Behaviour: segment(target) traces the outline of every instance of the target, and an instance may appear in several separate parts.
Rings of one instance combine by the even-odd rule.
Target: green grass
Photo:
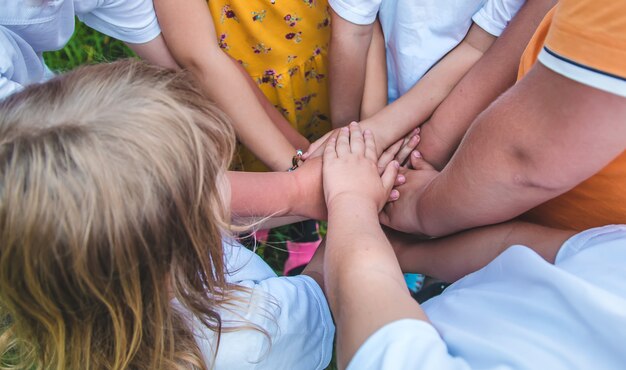
[[[77,20],[76,25],[76,30],[72,38],[69,42],[63,49],[56,51],[44,53],[44,59],[49,68],[56,72],[64,72],[84,64],[90,64],[108,61],[113,61],[120,58],[135,57],[135,55],[124,43],[102,34],[86,26]]]

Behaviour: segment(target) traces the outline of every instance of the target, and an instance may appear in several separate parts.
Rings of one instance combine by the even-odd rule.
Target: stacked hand
[[[401,174],[404,178],[403,184],[398,185],[395,190],[399,191],[402,197],[396,201],[388,203],[379,217],[382,224],[402,232],[414,234],[421,234],[423,230],[420,223],[417,210],[422,195],[428,184],[440,173],[423,159],[418,151],[413,151],[410,157],[411,165],[413,169],[402,169]]]
[[[405,139],[401,140],[390,147],[378,158],[374,136],[369,130],[362,131],[361,127],[355,122],[348,126],[334,131],[324,147],[323,160],[323,194],[326,204],[321,200],[322,192],[319,185],[319,175],[320,157],[311,157],[296,171],[301,179],[301,188],[311,190],[302,197],[308,200],[303,203],[309,214],[311,209],[315,210],[314,214],[319,217],[325,217],[325,205],[329,205],[337,197],[349,197],[354,201],[371,202],[378,211],[383,210],[379,215],[381,223],[392,228],[407,233],[422,234],[417,211],[422,193],[438,172],[422,158],[419,152],[413,149],[419,141],[419,130],[414,130]],[[405,166],[400,166],[399,161],[406,161]]]
[[[396,160],[388,162],[380,175],[378,168],[378,158],[374,138],[371,132],[367,131],[363,133],[358,123],[352,123],[347,127],[341,128],[337,134],[330,137],[323,153],[323,182],[325,199],[328,206],[339,199],[346,199],[356,202],[364,202],[372,204],[379,212],[388,200],[396,200],[400,194],[396,191],[392,191],[400,165]]]
[[[381,155],[380,160],[386,163],[394,159],[402,165],[407,161],[409,154],[418,146],[420,139],[420,128],[417,127],[404,137],[400,139],[386,149]],[[336,137],[342,128],[338,128],[331,131],[312,143],[302,157],[303,160],[311,159],[322,155],[325,146],[331,137]]]

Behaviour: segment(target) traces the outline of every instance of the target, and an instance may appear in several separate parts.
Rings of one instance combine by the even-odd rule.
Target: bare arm
[[[191,0],[181,3],[171,0],[156,0],[154,3],[165,40],[176,60],[181,66],[190,70],[198,79],[207,95],[212,99],[231,117],[239,140],[272,169],[284,171],[291,166],[291,158],[295,152],[294,147],[272,121],[259,101],[248,76],[243,74],[235,62],[221,50],[217,44],[213,22],[206,2],[201,0]],[[265,109],[269,108],[266,104]]]
[[[422,126],[422,140],[418,147],[426,159],[437,168],[441,169],[447,163],[459,144],[472,121],[492,102],[501,94],[515,83],[519,61],[524,49],[544,16],[556,2],[556,0],[527,0],[526,2],[501,35],[478,62],[469,70],[444,101],[437,107],[430,120]]]
[[[247,172],[229,171],[228,176],[231,192],[231,211],[234,217],[242,218],[259,217],[302,216],[314,219],[326,219],[326,208],[323,198],[322,181],[321,177],[322,163],[321,158],[314,158],[307,161],[296,170],[292,172]]]
[[[390,165],[380,179],[377,171],[375,149],[371,135],[363,137],[358,126],[351,126],[350,143],[346,129],[342,129],[336,142],[332,138],[324,151],[324,191],[329,213],[329,223],[324,261],[324,278],[327,297],[337,325],[337,348],[339,368],[344,368],[357,350],[369,336],[386,324],[404,318],[427,319],[417,303],[410,296],[394,253],[379,224],[377,214],[391,188],[396,171]]]
[[[449,282],[453,282],[484,267],[507,248],[516,244],[524,245],[532,249],[544,258],[547,262],[553,263],[557,253],[563,242],[573,235],[574,231],[560,230],[523,222],[508,222],[502,224],[487,226],[466,231],[443,238],[424,240],[412,235],[389,231],[387,234],[393,246],[402,270],[406,272],[419,272]]]
[[[363,97],[362,97],[359,120],[362,120],[372,116],[386,106],[388,98],[387,93],[387,77],[386,54],[384,35],[378,18],[374,24],[373,33],[371,43],[367,54],[365,78]]]
[[[386,67],[381,71],[380,64],[384,59],[384,45],[379,45],[380,41],[373,37],[367,60],[367,88],[364,92],[360,118],[357,113],[351,111],[348,122],[335,121],[339,126],[344,125],[351,121],[356,121],[362,118],[361,122],[362,128],[371,130],[376,137],[379,154],[385,149],[427,120],[436,108],[446,97],[463,76],[493,43],[496,38],[473,23],[464,40],[460,43],[440,61],[404,95],[389,105],[381,104],[382,97],[386,100]],[[342,105],[341,100],[332,99],[330,105],[334,104],[344,111],[354,108],[356,103],[351,101]],[[328,137],[324,137],[315,142],[308,151],[315,156],[321,154],[321,143]],[[337,83],[337,89],[341,89],[341,94],[347,94],[350,90],[342,88],[346,83]],[[378,73],[380,77],[374,78]]]
[[[465,38],[437,64],[404,95],[368,119],[361,121],[361,125],[365,128],[371,129],[375,134],[377,140],[378,148],[381,150],[387,147],[427,120],[436,108],[446,97],[462,77],[480,58],[496,38],[473,23]]]
[[[626,113],[626,99],[576,82],[558,74],[537,63],[525,77],[480,115],[472,125],[457,151],[443,171],[417,191],[417,200],[414,204],[417,227],[414,231],[432,235],[445,235],[462,230],[508,220],[545,201],[560,195],[596,173],[624,150],[626,141],[626,126],[622,124]]]
[[[331,114],[331,122],[335,128],[347,125],[350,121],[358,121],[365,82],[366,61],[373,33],[374,25],[356,25],[340,17],[331,8],[331,21],[332,27],[329,54],[329,87]]]
[[[179,67],[166,45],[162,34],[159,34],[156,38],[148,42],[139,44],[126,43],[126,45],[134,51],[141,58],[153,64],[168,68],[178,69]]]

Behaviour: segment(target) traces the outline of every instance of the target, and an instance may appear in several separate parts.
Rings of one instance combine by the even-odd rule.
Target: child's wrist
[[[371,211],[372,213],[377,215],[379,208],[377,202],[369,197],[362,195],[348,192],[344,192],[332,196],[327,199],[327,203],[328,213],[346,208],[354,211],[358,211],[359,213]]]

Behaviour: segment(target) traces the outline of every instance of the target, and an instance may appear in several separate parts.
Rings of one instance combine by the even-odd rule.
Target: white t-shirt
[[[249,323],[254,324],[266,331],[271,340],[258,330],[243,329],[232,332],[222,332],[214,368],[219,369],[257,370],[294,369],[325,369],[331,360],[335,329],[329,308],[321,288],[312,278],[303,275],[291,277],[278,277],[261,258],[244,247],[237,244],[224,243],[224,247],[228,281],[250,289],[252,294],[242,293],[237,295],[244,301],[233,311],[223,309],[220,313],[225,327]],[[207,364],[212,364],[216,338],[215,333],[198,324],[196,336],[198,344],[205,357]]]
[[[42,82],[53,75],[44,64],[42,52],[62,49],[74,32],[74,19],[75,15],[89,26],[110,36],[129,43],[144,43],[152,40],[160,34],[160,30],[151,0],[0,0],[0,99],[20,90],[24,86],[31,83]]]
[[[457,369],[595,369],[623,369],[626,363],[626,252],[626,225],[614,225],[585,231],[574,236],[564,243],[558,254],[554,265],[547,262],[529,248],[518,245],[509,248],[484,268],[463,278],[422,306],[432,325],[418,320],[401,320],[386,325],[371,336],[360,348],[350,364],[349,369],[434,369],[438,370]]]
[[[339,16],[355,24],[372,24],[378,14],[385,38],[388,79],[388,92],[389,102],[392,102],[412,88],[426,72],[462,40],[471,26],[472,20],[479,26],[491,34],[499,36],[526,0],[329,0],[329,4]]]

